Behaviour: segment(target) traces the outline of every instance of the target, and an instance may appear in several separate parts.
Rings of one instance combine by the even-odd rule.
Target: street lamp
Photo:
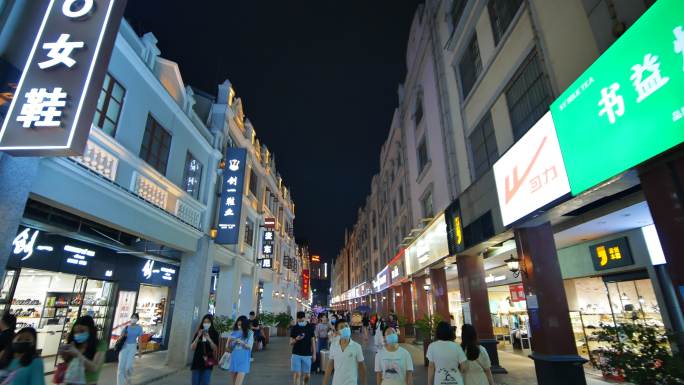
[[[507,264],[508,269],[513,273],[514,277],[519,277],[521,272],[520,265],[520,260],[512,255],[511,256],[511,257],[503,261]]]

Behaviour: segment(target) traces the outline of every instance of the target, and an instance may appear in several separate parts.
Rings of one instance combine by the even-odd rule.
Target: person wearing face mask
[[[213,368],[218,362],[216,357],[217,343],[219,340],[219,334],[213,324],[213,316],[207,313],[202,319],[198,326],[191,344],[191,348],[194,353],[191,367],[192,375],[192,385],[209,385]]]
[[[319,321],[315,327],[315,333],[317,341],[316,346],[316,350],[317,360],[313,364],[315,373],[318,373],[326,369],[321,367],[320,368],[321,356],[321,350],[328,349],[328,334],[330,326],[327,321],[327,316],[323,313],[319,315]]]
[[[144,333],[142,328],[139,324],[138,326],[139,316],[136,312],[131,317],[129,324],[124,329],[122,335],[118,338],[126,338],[123,347],[118,355],[117,380],[117,385],[126,385],[130,383],[133,371],[135,355],[137,352],[140,357],[138,338]]]
[[[366,370],[364,358],[361,345],[351,339],[351,329],[345,320],[338,323],[338,330],[340,334],[340,342],[330,347],[330,354],[323,381],[323,385],[328,385],[330,377],[334,369],[334,374],[332,378],[332,385],[357,385],[360,376],[362,385],[367,385]]]
[[[384,330],[385,343],[385,347],[376,354],[375,361],[376,384],[381,385],[413,385],[413,364],[410,352],[399,346],[398,339],[398,335],[394,329],[390,327]]]
[[[315,336],[313,329],[306,320],[306,314],[302,311],[297,312],[297,323],[291,328],[290,343],[292,347],[291,365],[291,369],[293,373],[293,381],[294,385],[307,385],[309,381],[312,361],[315,362],[316,358],[315,349],[316,345]]]
[[[60,348],[59,353],[69,366],[78,362],[84,366],[85,370],[85,385],[93,385],[97,384],[105,357],[107,349],[107,344],[103,341],[98,340],[97,335],[97,329],[93,317],[86,315],[77,319],[72,328],[67,340],[67,344]]]
[[[231,352],[230,361],[230,368],[232,383],[234,385],[242,385],[246,376],[249,372],[251,367],[250,360],[252,347],[255,341],[255,333],[250,328],[251,322],[244,316],[240,316],[235,323],[233,327],[233,331],[230,336],[227,342],[227,346]]]
[[[334,344],[339,343],[339,334],[337,330],[336,331],[337,318],[335,314],[333,313],[330,318],[330,323],[328,331],[328,346],[331,348]]]
[[[38,356],[36,348],[37,335],[35,329],[28,327],[20,330],[15,336],[12,342],[2,353],[0,357],[0,383],[4,384],[21,385],[45,385],[45,379],[43,363],[42,359]]]

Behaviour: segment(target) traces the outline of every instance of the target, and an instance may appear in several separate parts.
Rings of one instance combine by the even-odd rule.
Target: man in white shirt
[[[339,343],[332,344],[330,348],[329,359],[325,372],[323,381],[323,385],[328,385],[331,374],[334,368],[334,373],[332,385],[357,385],[360,376],[362,385],[367,385],[366,370],[364,358],[361,345],[351,339],[351,330],[346,321],[340,320],[337,324],[337,328],[339,335]]]
[[[385,347],[379,350],[375,358],[376,384],[389,385],[413,385],[413,372],[414,368],[410,353],[399,345],[398,340],[398,336],[395,329],[389,327],[384,331],[385,341]]]

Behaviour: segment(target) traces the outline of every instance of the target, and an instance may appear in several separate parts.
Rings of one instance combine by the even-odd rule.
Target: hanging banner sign
[[[223,178],[218,225],[218,233],[215,240],[216,244],[238,244],[239,236],[242,201],[244,186],[244,180],[246,164],[246,149],[242,148],[236,148],[230,147],[227,152]]]
[[[38,31],[0,132],[0,150],[16,156],[71,156],[83,154],[109,61],[125,7],[126,0],[51,0],[44,14]]]

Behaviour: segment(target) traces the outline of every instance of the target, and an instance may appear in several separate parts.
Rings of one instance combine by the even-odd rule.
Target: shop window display
[[[510,343],[514,349],[531,349],[529,326],[529,318],[527,312],[526,302],[524,300],[512,301],[509,285],[504,286],[490,287],[488,291],[490,310],[492,318],[494,334],[497,340]]]
[[[145,285],[140,285],[136,309],[140,316],[140,324],[143,328],[143,334],[140,338],[140,347],[141,351],[152,351],[159,350],[164,337],[164,333],[166,317],[168,292],[168,288]]]
[[[647,279],[613,282],[606,282],[600,277],[592,277],[569,280],[565,283],[566,291],[571,311],[570,316],[579,353],[594,365],[598,362],[597,352],[601,348],[608,348],[605,344],[598,341],[597,333],[606,325],[613,326],[617,324],[632,323],[651,325],[660,328],[665,332],[663,321],[651,281]]]
[[[68,274],[29,269],[25,269],[19,273],[9,311],[17,316],[17,328],[29,326],[36,328],[38,336],[37,345],[43,358],[54,358],[54,364],[58,362],[57,352],[60,346],[65,344],[72,324],[79,316],[86,315],[92,316],[98,329],[98,338],[105,338],[105,333],[110,319],[111,297],[113,290],[113,283],[89,279]],[[52,365],[48,365],[49,360],[46,360],[45,370],[52,371]]]

